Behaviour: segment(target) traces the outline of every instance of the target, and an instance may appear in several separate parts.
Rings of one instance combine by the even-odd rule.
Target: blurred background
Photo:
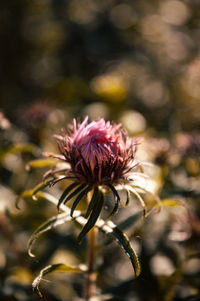
[[[79,263],[85,261],[85,244],[77,246],[72,224],[51,231],[37,242],[36,259],[29,258],[27,254],[27,242],[32,232],[47,218],[57,213],[52,205],[31,200],[21,203],[21,210],[15,209],[14,200],[24,190],[32,187],[41,181],[44,169],[26,171],[25,166],[30,160],[42,158],[42,151],[58,151],[52,136],[69,123],[73,117],[83,118],[87,114],[92,119],[103,118],[121,123],[131,137],[145,137],[138,150],[138,161],[150,161],[157,166],[151,172],[152,181],[151,190],[164,198],[180,200],[184,206],[163,209],[159,214],[153,214],[129,227],[128,232],[138,253],[142,267],[142,275],[135,280],[130,263],[117,244],[113,243],[103,248],[99,246],[98,270],[98,300],[112,300],[155,301],[200,300],[200,197],[200,0],[154,0],[150,1],[116,0],[24,0],[12,1],[0,0],[0,33],[1,37],[0,56],[0,237],[1,241],[0,254],[0,300],[40,300],[31,290],[31,282],[41,269],[50,262],[63,262]],[[83,276],[59,275],[46,277],[50,280],[42,282],[45,300],[81,300]],[[128,214],[134,215],[138,209],[133,199],[129,209],[121,210],[114,220],[119,223],[128,218]],[[60,193],[63,187],[53,193]]]

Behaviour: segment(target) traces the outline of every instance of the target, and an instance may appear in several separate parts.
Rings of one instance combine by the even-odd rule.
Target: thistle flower
[[[90,218],[79,236],[79,241],[93,227],[102,209],[104,200],[102,188],[111,190],[115,199],[115,205],[113,210],[110,215],[111,216],[117,212],[120,200],[120,197],[115,187],[117,184],[124,183],[129,180],[134,169],[137,165],[134,159],[139,139],[134,140],[128,137],[126,133],[121,128],[121,124],[116,124],[112,125],[109,121],[102,119],[88,123],[88,117],[86,117],[82,123],[78,123],[74,118],[73,124],[69,125],[67,131],[63,130],[63,134],[59,136],[55,135],[60,153],[59,155],[53,154],[46,154],[44,155],[59,159],[69,164],[69,168],[58,170],[51,170],[46,173],[45,178],[51,175],[55,177],[51,184],[54,184],[61,180],[68,178],[72,179],[73,183],[68,186],[61,196],[58,202],[58,210],[60,205],[69,201],[74,197],[76,197],[71,209],[72,216],[76,207],[83,197],[87,195],[90,191],[93,191],[86,214],[86,218]],[[58,178],[55,176],[60,172],[64,172],[64,177]],[[129,191],[127,191],[127,204],[129,199]],[[143,206],[143,201],[138,197],[142,203]]]

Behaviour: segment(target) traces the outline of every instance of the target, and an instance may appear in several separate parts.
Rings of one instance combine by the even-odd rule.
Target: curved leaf
[[[65,204],[67,203],[65,202],[67,202],[75,196],[84,188],[85,188],[86,184],[82,184],[80,185],[62,202]]]
[[[90,185],[84,189],[77,197],[72,206],[71,211],[71,218],[73,215],[73,213],[76,208],[78,204],[84,196],[84,195],[88,195],[87,194],[92,188],[92,186]]]
[[[60,206],[64,201],[65,199],[72,189],[73,189],[80,183],[76,182],[74,182],[66,188],[59,199],[57,206],[57,207],[59,211]]]
[[[41,183],[40,183],[36,186],[35,187],[34,189],[33,187],[32,194],[33,196],[38,192],[41,190],[42,190],[50,185],[52,181],[52,178],[51,180],[45,181]]]
[[[112,234],[118,241],[118,242],[120,245],[125,251],[129,257],[131,261],[133,268],[134,268],[136,277],[139,276],[140,272],[140,266],[137,254],[136,253],[130,243],[128,238],[126,234],[120,230],[118,229],[120,228],[115,227]]]
[[[158,195],[148,190],[143,187],[136,185],[134,185],[129,187],[132,187],[134,189],[138,189],[144,192],[145,193],[146,193],[152,196],[154,199],[157,205],[156,206],[156,207],[160,207],[161,205],[161,201]]]
[[[39,237],[41,234],[49,230],[65,223],[71,220],[72,219],[69,213],[61,213],[63,214],[59,214],[56,216],[52,217],[46,221],[46,222],[39,226],[33,234],[32,234],[30,239],[28,243],[28,252],[29,256],[34,257],[36,256],[32,253],[32,247],[34,243]]]
[[[120,197],[118,193],[118,192],[113,185],[109,184],[108,186],[112,191],[114,196],[115,204],[113,209],[111,213],[108,217],[109,218],[115,215],[118,210],[119,207]]]
[[[129,240],[126,234],[119,229],[113,222],[109,221],[107,223],[100,220],[98,224],[98,228],[104,232],[112,237],[114,237],[122,248],[126,253],[128,256],[131,262],[135,272],[136,277],[138,277],[140,273],[140,266],[137,254],[136,253],[131,245]]]
[[[24,200],[31,199],[37,200],[36,193],[37,193],[42,190],[46,187],[50,185],[52,181],[52,178],[51,180],[45,181],[41,183],[40,183],[33,188],[34,189],[26,190],[23,192],[16,198],[15,205],[17,209],[21,209],[19,207],[19,203],[21,199],[26,199]]]
[[[19,202],[23,199],[28,200],[26,199],[30,199],[32,198],[33,190],[25,190],[24,192],[19,195],[16,199],[15,203],[15,207],[18,209],[20,209],[19,204]]]
[[[94,191],[91,199],[88,206],[87,211],[85,215],[85,218],[89,218],[87,217],[89,216],[91,212],[94,207],[94,206],[96,203],[98,195],[98,188],[97,185],[94,189]]]
[[[143,211],[139,211],[132,215],[127,218],[118,224],[117,228],[118,228],[122,231],[123,231],[130,227],[133,227],[138,220],[143,216]],[[105,243],[107,245],[111,243],[115,238],[115,237],[110,235],[109,238],[106,238]]]
[[[147,209],[145,204],[144,201],[140,195],[136,190],[136,189],[129,185],[126,186],[126,187],[130,192],[134,194],[139,201],[143,209],[144,218],[145,217],[147,216]]]
[[[44,275],[54,272],[65,273],[80,273],[85,272],[85,268],[78,266],[79,267],[74,267],[63,264],[52,264],[54,265],[49,265],[45,267],[45,268],[41,270],[39,274],[34,280],[32,284],[32,287],[35,292],[41,297],[42,297],[42,295],[39,289],[39,285]]]
[[[130,201],[130,191],[126,189],[127,199],[126,197],[126,202],[124,206],[124,208],[127,207]]]
[[[114,196],[118,201],[119,203],[120,201],[120,197],[118,193],[118,192],[113,185],[109,184],[108,185],[108,186],[111,190],[112,191]]]

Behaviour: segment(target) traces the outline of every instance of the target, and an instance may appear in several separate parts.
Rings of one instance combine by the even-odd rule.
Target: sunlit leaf
[[[33,234],[32,234],[30,239],[28,243],[28,252],[31,257],[35,257],[35,256],[32,252],[32,247],[35,241],[39,238],[41,234],[49,230],[65,223],[71,220],[72,219],[70,215],[67,213],[61,213],[63,214],[59,214],[56,216],[52,217],[46,221],[46,222],[39,226]]]
[[[47,187],[49,186],[52,181],[52,178],[51,180],[45,181],[39,184],[34,188],[33,187],[32,194],[33,195],[34,195],[41,190],[42,190]]]
[[[51,159],[36,159],[38,160],[33,160],[29,162],[26,166],[26,169],[29,170],[33,168],[39,168],[48,167],[52,167],[57,165],[57,162],[55,160]]]
[[[30,190],[25,190],[22,194],[21,192],[20,197],[24,199],[31,198],[32,196],[33,190],[32,189]]]
[[[39,184],[32,189],[28,190],[26,190],[19,195],[16,200],[15,205],[17,209],[21,209],[19,207],[19,203],[21,199],[24,199],[25,200],[33,198],[35,200],[37,199],[36,194],[37,193],[41,190],[42,190],[47,187],[50,186],[48,185],[52,182],[52,178],[51,180],[45,181]]]
[[[126,185],[126,187],[130,192],[134,194],[139,201],[143,209],[144,215],[145,217],[147,214],[147,209],[145,204],[144,201],[140,195],[136,190],[136,189],[129,185]]]
[[[124,208],[127,207],[130,201],[130,191],[128,190],[126,190],[127,198],[126,197],[126,202],[124,206]]]
[[[39,150],[34,144],[28,143],[18,143],[20,144],[16,144],[10,148],[7,152],[10,153],[14,154],[23,153],[33,153]]]
[[[165,199],[161,201],[161,206],[173,206],[171,207],[176,206],[185,206],[185,204],[179,200],[171,199]]]
[[[41,270],[39,274],[34,280],[32,284],[32,287],[35,292],[41,297],[42,297],[42,295],[39,289],[39,285],[44,275],[55,272],[64,273],[81,273],[85,272],[85,269],[79,266],[78,267],[74,267],[63,264],[52,264],[54,265],[49,265],[45,267],[45,268]]]
[[[148,190],[141,186],[137,185],[126,185],[126,188],[133,192],[140,202],[142,206],[144,211],[144,215],[145,217],[151,213],[152,211],[151,209],[147,214],[147,209],[145,204],[141,196],[140,195],[141,192],[151,196],[155,203],[154,204],[152,209],[157,208],[158,208],[158,211],[160,211],[161,207],[162,206],[161,201],[158,195]]]
[[[137,189],[138,189],[143,192],[147,194],[151,195],[157,205],[158,208],[161,204],[161,201],[158,195],[148,190],[141,186],[135,185],[133,185],[132,188]]]
[[[26,199],[30,199],[32,198],[33,190],[27,190],[22,193],[16,198],[15,205],[17,209],[21,209],[19,207],[19,202],[23,199],[28,200]]]

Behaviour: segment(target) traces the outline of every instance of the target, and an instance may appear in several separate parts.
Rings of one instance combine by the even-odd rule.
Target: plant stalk
[[[84,298],[85,296],[85,301],[89,301],[94,295],[95,289],[95,284],[96,276],[94,268],[95,270],[95,238],[96,230],[94,226],[89,232],[87,236],[88,238],[88,252],[87,267],[87,271],[85,283],[85,292]],[[93,191],[93,189],[88,195],[88,203],[91,199]]]

